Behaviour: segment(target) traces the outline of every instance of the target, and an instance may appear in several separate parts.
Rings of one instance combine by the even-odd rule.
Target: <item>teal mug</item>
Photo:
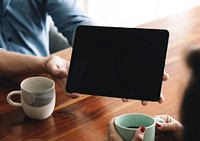
[[[139,113],[130,113],[128,114],[121,115],[116,118],[114,122],[116,130],[117,130],[119,134],[122,138],[125,141],[131,141],[134,135],[134,134],[139,127],[144,126],[145,126],[145,130],[144,139],[143,141],[155,141],[156,121],[162,122],[166,122],[163,119],[159,118],[154,118],[148,115]]]

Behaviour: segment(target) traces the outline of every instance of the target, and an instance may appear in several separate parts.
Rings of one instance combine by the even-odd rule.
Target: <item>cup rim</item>
[[[146,114],[140,113],[126,113],[128,114],[123,114],[116,117],[114,121],[115,125],[116,125],[123,129],[129,130],[133,131],[132,130],[138,129],[136,128],[131,128],[125,127],[117,123],[116,121],[120,118],[127,115],[140,115],[145,116],[152,119],[154,121],[153,124],[149,125],[150,126],[145,126],[146,129],[151,128],[155,123],[156,122],[152,116]]]
[[[24,88],[24,86],[23,86],[26,81],[33,79],[44,79],[50,82],[51,83],[53,84],[47,89],[47,90],[36,93],[39,94],[37,95],[45,93],[52,90],[55,86],[55,84],[53,80],[47,77],[41,76],[34,76],[32,77],[28,77],[22,81],[20,85],[21,89],[22,89],[30,93],[34,92],[35,91],[31,91]]]

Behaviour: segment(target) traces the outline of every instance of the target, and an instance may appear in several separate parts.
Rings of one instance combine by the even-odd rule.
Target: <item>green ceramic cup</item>
[[[121,115],[116,118],[114,122],[116,130],[117,130],[120,135],[123,139],[125,141],[131,141],[137,129],[141,126],[145,126],[145,128],[144,141],[155,141],[155,135],[156,125],[156,121],[163,122],[165,121],[159,118],[154,118],[148,115],[139,113],[130,113],[128,114]]]

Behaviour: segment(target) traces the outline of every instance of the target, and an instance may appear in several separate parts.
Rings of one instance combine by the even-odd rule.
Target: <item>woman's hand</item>
[[[173,118],[167,115],[157,115],[153,117],[158,117],[163,119],[165,122],[166,123],[157,122],[156,125],[157,129],[156,136],[156,141],[183,141],[184,128],[182,124]]]
[[[107,127],[108,131],[107,134],[105,141],[123,141],[123,140],[116,130],[114,124],[115,117],[113,118],[108,122]],[[146,127],[143,126],[139,127],[135,133],[134,137],[133,137],[132,141],[143,141],[144,136],[145,128]]]

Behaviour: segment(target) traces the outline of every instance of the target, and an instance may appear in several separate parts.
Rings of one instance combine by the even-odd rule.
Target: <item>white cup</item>
[[[20,87],[21,90],[18,90],[10,92],[7,96],[7,101],[10,105],[20,107],[22,107],[26,115],[30,118],[40,120],[48,118],[53,112],[54,110],[56,98],[55,93],[55,86],[54,82],[50,79],[46,77],[29,77],[21,82]],[[21,102],[15,102],[10,98],[14,95],[20,95],[21,99]]]

